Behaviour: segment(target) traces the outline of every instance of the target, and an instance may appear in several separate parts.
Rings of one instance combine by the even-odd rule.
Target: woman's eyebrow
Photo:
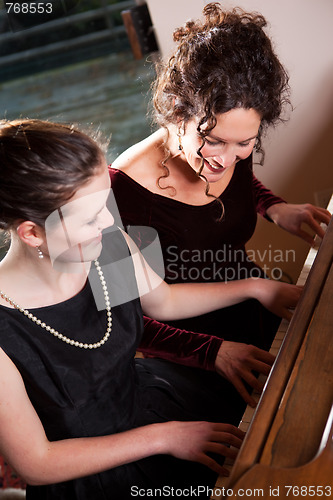
[[[219,137],[213,135],[213,134],[210,133],[206,135],[211,139],[213,139],[219,142],[229,142]],[[258,134],[255,134],[255,135],[249,138],[240,141],[236,141],[240,143],[247,142],[256,138]]]

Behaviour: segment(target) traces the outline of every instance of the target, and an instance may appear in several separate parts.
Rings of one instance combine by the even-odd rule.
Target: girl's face
[[[204,165],[201,172],[209,182],[215,182],[221,179],[227,170],[235,165],[239,160],[247,158],[252,152],[258,133],[261,121],[260,115],[253,109],[235,108],[227,112],[216,116],[216,125],[208,134],[205,139],[205,143],[201,150],[201,153],[204,159]],[[194,119],[186,123],[185,133],[182,139],[183,152],[188,163],[196,172],[200,171],[202,160],[197,153],[198,148],[202,145],[202,140],[197,131],[197,121]]]
[[[45,228],[47,241],[48,251],[53,264],[69,263],[90,262],[98,257],[101,251],[102,230],[112,225],[114,220],[106,205],[110,190],[110,180],[105,161],[96,167],[96,174],[89,181],[76,191],[75,195],[63,206],[49,216],[46,221]]]

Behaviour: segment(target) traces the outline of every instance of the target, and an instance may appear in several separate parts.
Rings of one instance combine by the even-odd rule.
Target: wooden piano
[[[278,354],[262,393],[256,395],[258,402],[256,409],[247,408],[239,427],[246,431],[246,436],[234,464],[229,463],[230,474],[228,478],[220,477],[217,482],[211,499],[231,498],[237,496],[288,499],[296,497],[305,498],[333,498],[333,299],[333,217],[318,251],[311,249],[297,284],[304,285],[303,293],[289,325],[284,319],[273,343],[271,352]],[[333,198],[328,208],[332,214]]]

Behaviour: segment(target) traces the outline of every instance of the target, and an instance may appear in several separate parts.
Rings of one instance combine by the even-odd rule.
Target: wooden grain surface
[[[316,427],[317,414],[323,404],[321,420],[312,443],[312,437],[304,431],[300,446],[294,454],[300,456],[302,448],[308,459],[312,456],[318,447],[318,442],[327,418],[332,397],[332,379],[326,377],[332,377],[332,351],[330,339],[332,331],[332,276],[328,277],[332,263],[333,235],[333,225],[331,221],[310,272],[301,298],[289,327],[278,357],[269,377],[264,391],[247,434],[228,481],[228,487],[233,487],[242,476],[247,477],[249,469],[255,469],[262,459],[264,463],[261,467],[276,464],[273,454],[277,450],[279,457],[283,456],[283,463],[288,462],[289,451],[294,450],[295,442],[295,427],[300,435],[303,424],[299,419],[299,415],[308,420],[307,429]],[[296,374],[303,366],[303,383],[314,385],[316,395],[313,399],[306,398],[300,409],[294,397],[289,404],[286,398],[288,392],[297,391],[298,396],[303,389],[298,384]],[[309,337],[307,333],[309,326],[311,331],[323,329],[317,323],[322,321],[327,324],[327,328],[320,342],[316,332]],[[298,420],[296,424],[288,423],[286,414],[276,417],[285,404],[289,418]],[[320,300],[320,295],[328,279],[328,290],[324,292],[324,299]],[[327,381],[327,387],[319,397],[317,389],[324,385]],[[316,373],[323,368],[320,382]],[[305,360],[305,354],[310,356],[309,362]],[[302,442],[310,440],[311,444]],[[316,307],[319,312],[315,315]],[[278,437],[285,438],[279,441]],[[295,459],[290,459],[294,463]]]

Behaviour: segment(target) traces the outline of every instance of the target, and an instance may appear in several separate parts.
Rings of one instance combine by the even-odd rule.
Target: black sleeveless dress
[[[80,437],[99,436],[120,432],[142,425],[170,420],[212,419],[236,423],[240,411],[236,404],[237,394],[229,384],[213,373],[208,373],[198,370],[197,385],[187,377],[185,368],[160,360],[135,360],[134,356],[142,332],[142,314],[139,299],[135,298],[125,303],[114,305],[122,294],[134,297],[136,288],[133,270],[127,258],[125,275],[120,271],[122,266],[107,265],[123,260],[127,249],[122,236],[116,232],[111,233],[108,243],[103,245],[103,254],[100,260],[108,286],[112,309],[113,324],[110,338],[102,347],[95,349],[82,349],[69,345],[53,336],[16,310],[0,306],[0,346],[13,361],[22,375],[28,395],[44,427],[47,437],[51,441]],[[194,488],[198,485],[213,487],[217,476],[201,465],[176,459],[170,456],[158,455],[98,474],[67,482],[44,486],[27,486],[27,499],[96,500],[123,500],[138,495],[139,489],[165,488],[166,496],[170,496],[171,488]],[[90,278],[81,293],[64,302],[32,310],[33,314],[50,326],[72,339],[88,343],[98,342],[104,335],[106,330],[106,312],[99,306],[99,298],[93,295]],[[221,384],[221,402],[216,402],[216,388],[213,384]],[[234,400],[233,409],[223,403],[225,394],[225,401]],[[90,274],[98,281],[96,270],[92,269]],[[203,492],[199,498],[209,498],[209,492]],[[208,381],[204,376],[211,377],[212,382]],[[189,496],[185,490],[184,498]]]

